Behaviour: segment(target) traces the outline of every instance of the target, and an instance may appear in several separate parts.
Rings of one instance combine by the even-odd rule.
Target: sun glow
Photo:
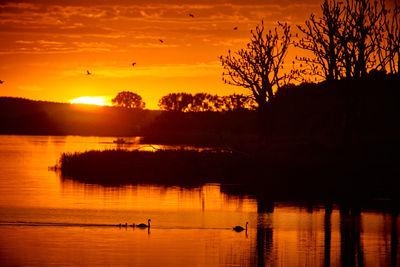
[[[85,96],[81,97],[74,99],[69,102],[72,104],[83,104],[98,105],[102,106],[109,105],[109,104],[104,97],[94,97]]]

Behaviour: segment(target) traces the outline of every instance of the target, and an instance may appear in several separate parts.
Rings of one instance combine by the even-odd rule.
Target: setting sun
[[[69,102],[72,104],[82,104],[99,105],[101,106],[110,105],[106,100],[104,97],[94,97],[84,96],[82,97],[81,97],[74,99]]]

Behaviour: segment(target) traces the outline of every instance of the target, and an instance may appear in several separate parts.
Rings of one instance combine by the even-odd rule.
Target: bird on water
[[[246,230],[247,233],[247,230],[248,222],[246,222],[246,227],[244,228],[241,226],[236,226],[232,229],[237,232],[242,232],[240,231]]]
[[[138,225],[136,225],[136,227],[141,228],[150,228],[150,225],[151,219],[148,219],[148,224],[147,225],[143,223],[142,223]]]

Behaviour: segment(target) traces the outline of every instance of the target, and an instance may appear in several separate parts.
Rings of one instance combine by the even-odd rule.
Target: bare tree
[[[314,53],[314,57],[309,58],[305,57],[297,57],[295,58],[305,64],[305,73],[315,75],[327,80],[334,80],[346,77],[364,77],[371,69],[385,69],[390,59],[395,53],[396,46],[393,41],[396,38],[391,38],[398,29],[398,14],[395,12],[392,20],[386,20],[386,16],[388,12],[385,7],[385,0],[347,0],[344,2],[336,0],[325,0],[321,6],[322,17],[318,18],[311,14],[310,19],[305,22],[305,27],[298,25],[298,27],[305,37],[294,45]],[[385,42],[385,38],[391,40]],[[386,33],[390,30],[393,33]]]
[[[386,14],[388,14],[385,18],[384,26],[386,31],[385,42],[383,51],[385,55],[380,57],[380,62],[383,62],[384,66],[387,68],[390,73],[396,74],[400,74],[400,1],[395,1],[395,5],[390,16],[390,11]]]
[[[345,15],[344,23],[340,36],[342,45],[344,50],[343,55],[345,55],[343,60],[347,75],[345,76],[358,77],[364,77],[367,73],[368,70],[375,69],[379,65],[377,62],[377,52],[383,39],[385,8],[382,2],[366,0],[346,0]]]
[[[220,60],[225,71],[223,73],[223,81],[229,84],[246,88],[250,90],[260,110],[262,110],[268,101],[274,100],[274,91],[282,85],[288,78],[288,74],[281,74],[282,72],[285,57],[286,57],[291,38],[290,27],[286,24],[279,24],[278,28],[265,32],[264,24],[262,20],[261,25],[257,25],[254,31],[252,29],[250,40],[246,49],[242,49],[234,53],[229,50],[227,56],[221,56]]]
[[[311,14],[309,19],[305,23],[305,27],[298,25],[298,29],[306,36],[294,45],[296,46],[313,52],[315,57],[296,57],[296,59],[304,63],[307,70],[305,74],[318,76],[328,80],[340,79],[340,72],[338,62],[341,50],[340,43],[338,39],[339,31],[342,25],[341,17],[344,10],[342,2],[339,2],[335,0],[325,0],[321,6],[323,16],[320,18],[316,18],[314,14]]]

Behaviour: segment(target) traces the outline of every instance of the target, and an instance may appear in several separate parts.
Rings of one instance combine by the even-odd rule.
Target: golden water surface
[[[223,193],[219,184],[207,184],[196,188],[170,187],[159,185],[134,185],[115,187],[79,183],[72,180],[64,180],[47,168],[54,165],[62,152],[72,152],[93,149],[107,149],[116,148],[112,137],[44,136],[0,136],[0,265],[11,266],[36,265],[78,265],[184,266],[394,266],[399,264],[399,220],[397,215],[378,212],[344,213],[333,207],[299,205],[295,203],[273,203],[267,212],[260,212],[260,203],[250,196],[235,196]],[[151,229],[144,229],[117,226],[121,224],[146,223],[151,217]],[[247,220],[249,224],[248,231],[236,232],[231,229],[236,225],[244,226]],[[137,149],[140,145],[133,145],[127,149]],[[159,147],[149,146],[140,149],[153,149]]]

